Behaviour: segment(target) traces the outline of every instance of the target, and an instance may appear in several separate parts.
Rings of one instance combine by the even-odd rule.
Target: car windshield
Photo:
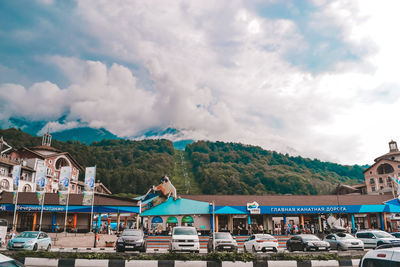
[[[215,239],[232,239],[232,237],[230,233],[215,233]]]
[[[136,230],[132,230],[126,231],[127,230],[123,231],[122,236],[142,236],[142,231]]]
[[[302,236],[303,240],[308,241],[320,241],[320,240],[317,236],[311,235],[306,235]]]
[[[393,238],[395,237],[390,234],[382,231],[383,232],[375,232],[375,236],[378,238]]]
[[[24,232],[22,233],[16,237],[20,238],[35,238],[39,235],[38,234],[37,232]]]
[[[257,240],[258,239],[265,240],[274,240],[275,238],[273,236],[264,234],[262,235],[256,235]]]
[[[337,238],[340,239],[355,239],[355,237],[353,237],[353,236],[349,234],[339,233],[338,235],[337,233]]]
[[[174,230],[173,234],[176,235],[197,235],[197,233],[195,229],[193,228],[174,228]]]

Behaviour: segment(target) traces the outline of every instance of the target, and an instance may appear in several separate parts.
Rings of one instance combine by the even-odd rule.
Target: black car
[[[136,250],[142,252],[146,252],[147,245],[143,231],[139,229],[125,229],[122,233],[118,238],[116,244],[116,251],[119,252],[123,252],[127,250]]]
[[[316,250],[324,250],[328,251],[331,245],[327,242],[320,240],[317,236],[309,234],[300,234],[302,235],[297,235],[292,237],[288,240],[286,244],[286,248],[290,251],[300,250],[301,251],[309,251],[313,249]]]

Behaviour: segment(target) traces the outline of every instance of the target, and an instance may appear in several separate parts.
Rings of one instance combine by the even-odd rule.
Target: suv
[[[173,228],[170,242],[169,249],[170,252],[181,251],[185,251],[199,253],[200,251],[200,247],[198,234],[195,227],[187,227],[179,226]]]
[[[384,231],[380,230],[364,230],[356,233],[356,237],[362,241],[363,241],[365,249],[366,248],[374,248],[381,245],[386,244],[388,244],[396,242],[400,242],[400,239],[395,237],[388,233]]]
[[[214,249],[220,251],[225,251],[237,252],[238,248],[236,240],[233,238],[229,232],[216,232],[218,233],[214,233],[215,239]],[[207,246],[207,251],[210,252],[213,250],[213,235],[211,235],[208,241]]]
[[[122,233],[118,238],[116,244],[116,251],[119,252],[123,252],[126,250],[137,250],[141,252],[146,252],[146,249],[147,245],[145,240],[145,236],[142,230],[140,229],[125,229]]]

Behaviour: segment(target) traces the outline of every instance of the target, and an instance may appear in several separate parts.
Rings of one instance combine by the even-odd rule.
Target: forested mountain
[[[363,180],[363,168],[359,166],[348,166],[291,156],[265,150],[259,147],[233,143],[199,141],[192,144],[188,144],[185,151],[174,150],[173,143],[168,140],[153,140],[133,141],[120,139],[118,140],[105,140],[87,145],[78,141],[71,141],[63,142],[52,140],[52,146],[61,150],[69,152],[83,167],[97,165],[97,179],[102,181],[113,193],[144,194],[153,185],[159,184],[162,175],[168,175],[177,188],[178,193],[229,194],[327,194],[339,183],[353,184]],[[31,136],[17,129],[0,130],[0,134],[9,144],[15,148],[36,146],[41,144],[41,138]],[[81,180],[85,172],[81,172]]]
[[[200,188],[204,194],[328,194],[339,183],[352,184],[363,181],[363,168],[359,166],[345,166],[333,163],[307,159],[300,157],[293,157],[270,151],[265,150],[259,147],[240,144],[236,143],[210,142],[201,141],[186,146],[186,150],[193,165],[193,171]]]

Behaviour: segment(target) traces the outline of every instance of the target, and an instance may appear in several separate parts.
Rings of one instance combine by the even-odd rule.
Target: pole
[[[67,195],[66,210],[65,215],[64,228],[64,232],[66,236],[66,232],[67,216],[68,212],[69,196],[69,184],[68,186],[68,191]]]
[[[16,221],[15,223],[17,209],[18,195],[18,188],[17,186],[16,196],[16,200],[14,205],[14,209],[13,222],[13,230],[15,233],[16,229]]]
[[[95,191],[95,187],[96,175],[97,167],[95,164],[94,169],[95,167],[94,174],[94,179],[92,191],[93,193],[92,197],[91,210],[91,217],[90,232],[92,232],[93,228],[93,217],[94,213],[93,215],[94,201]]]
[[[213,234],[213,252],[215,249],[215,202],[213,199],[212,205],[213,211],[212,209],[213,213],[212,215],[213,217],[213,230],[212,228]]]
[[[93,217],[94,213],[93,215],[94,203],[94,194],[95,196],[94,187],[93,190],[92,200],[91,207],[91,215],[90,228],[90,232],[94,231],[93,230]]]
[[[41,212],[39,226],[39,231],[41,231],[42,221],[43,214],[44,204],[46,192],[45,194],[44,192],[43,196],[41,208]]]

